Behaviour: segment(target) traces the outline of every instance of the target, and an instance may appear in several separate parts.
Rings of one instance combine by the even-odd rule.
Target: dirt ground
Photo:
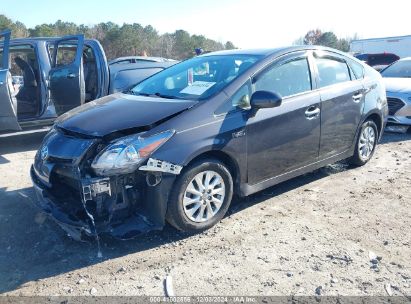
[[[204,233],[196,235],[185,235],[170,227],[130,241],[103,240],[102,259],[97,258],[97,250],[94,244],[76,242],[67,237],[56,224],[44,216],[30,202],[35,199],[28,172],[36,150],[44,134],[40,133],[0,139],[0,295],[164,295],[164,278],[171,275],[175,295],[376,295],[411,295],[411,134],[385,134],[372,161],[362,168],[349,168],[343,164],[332,165],[265,190],[248,198],[234,201],[227,216],[215,227]]]

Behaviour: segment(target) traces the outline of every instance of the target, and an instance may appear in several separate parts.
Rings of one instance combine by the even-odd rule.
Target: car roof
[[[109,61],[109,65],[110,64],[116,63],[122,61],[133,60],[152,61],[159,62],[172,61],[176,61],[176,60],[164,58],[162,57],[144,56],[126,56],[122,57],[119,57]]]
[[[217,51],[203,54],[198,57],[204,56],[219,55],[254,55],[266,57],[273,55],[278,55],[287,53],[291,52],[307,50],[320,50],[333,52],[339,54],[346,56],[352,57],[350,54],[334,49],[326,47],[314,45],[301,45],[297,46],[293,46],[273,48],[255,49],[238,49]]]
[[[27,37],[25,38],[19,38],[11,39],[10,42],[12,44],[24,43],[31,42],[53,42],[60,39],[65,38],[63,37]],[[95,41],[95,39],[84,39],[85,42]],[[0,45],[4,44],[1,41]]]

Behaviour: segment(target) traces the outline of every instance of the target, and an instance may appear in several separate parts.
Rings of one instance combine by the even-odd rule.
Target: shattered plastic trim
[[[139,168],[139,170],[143,171],[162,172],[169,173],[177,175],[180,174],[181,171],[183,167],[179,165],[174,164],[164,161],[151,158],[150,157],[146,165]]]

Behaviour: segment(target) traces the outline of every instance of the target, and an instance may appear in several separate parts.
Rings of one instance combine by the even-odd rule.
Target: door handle
[[[306,118],[310,120],[315,118],[319,116],[321,110],[319,109],[321,108],[315,107],[311,107],[307,109],[305,113]]]
[[[355,94],[354,94],[352,98],[354,102],[359,103],[357,102],[361,102],[360,101],[363,96],[363,94],[361,93],[357,93]]]
[[[71,79],[76,77],[76,74],[72,73],[71,73],[67,75],[67,78]]]
[[[5,83],[3,81],[0,81],[0,86],[1,86]]]

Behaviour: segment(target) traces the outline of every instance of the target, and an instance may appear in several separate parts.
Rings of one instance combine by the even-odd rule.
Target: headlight
[[[124,137],[114,142],[101,151],[95,158],[91,166],[97,175],[107,176],[119,174],[125,174],[133,172],[137,169],[141,162],[149,156],[170,138],[174,133],[174,131],[169,131],[163,132],[146,138],[136,135]]]

